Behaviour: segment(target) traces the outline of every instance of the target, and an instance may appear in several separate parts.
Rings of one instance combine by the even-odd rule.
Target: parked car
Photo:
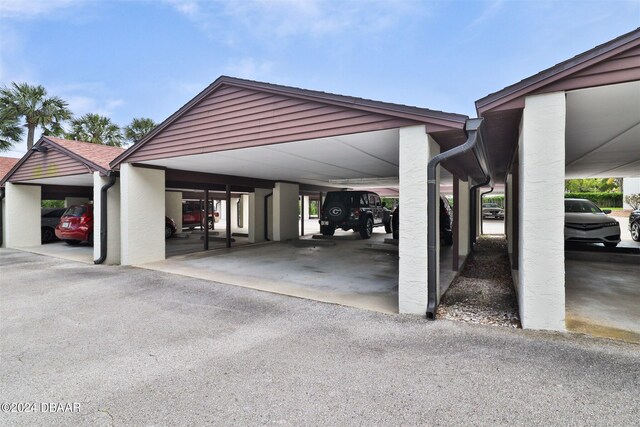
[[[41,243],[49,243],[58,239],[55,234],[55,228],[59,223],[62,216],[66,209],[67,208],[45,208],[41,210]]]
[[[193,229],[197,226],[204,227],[204,208],[200,201],[185,201],[182,206],[182,213],[183,226]],[[211,209],[209,211],[207,224],[209,229],[213,229],[214,223],[218,223],[220,220],[220,213]]]
[[[482,206],[482,215],[483,219],[504,219],[504,209],[499,205],[495,203],[484,203]]]
[[[175,222],[172,218],[165,216],[165,239],[167,239],[171,237],[175,234],[177,230],[177,226]]]
[[[585,199],[565,199],[565,219],[564,236],[565,242],[590,243],[602,243],[607,247],[616,247],[620,241],[620,225],[616,220],[608,216],[609,210],[601,210],[596,204],[589,200]]]
[[[328,192],[320,213],[320,223],[321,233],[326,236],[332,236],[337,228],[347,231],[349,230],[358,231],[363,239],[370,238],[375,227],[384,226],[387,233],[392,233],[391,211],[384,206],[378,194],[368,191],[335,191]]]
[[[640,241],[640,209],[635,209],[637,210],[632,211],[629,217],[629,229],[631,236],[634,241]]]
[[[75,205],[67,208],[60,219],[59,223],[55,229],[55,233],[56,237],[70,245],[76,245],[84,241],[88,242],[89,244],[93,245],[93,204],[84,204],[82,205]]]
[[[453,245],[453,211],[446,197],[440,195],[440,234],[441,244],[448,246]],[[392,219],[393,239],[399,239],[399,207],[397,207],[392,214]]]

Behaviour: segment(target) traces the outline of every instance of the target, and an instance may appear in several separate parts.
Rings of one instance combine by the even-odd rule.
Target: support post
[[[204,250],[209,250],[209,229],[208,225],[209,203],[209,190],[205,188],[204,193],[204,220],[203,218],[204,224]]]
[[[565,168],[566,99],[564,91],[539,95],[533,95],[526,98],[522,121],[521,140],[519,146],[519,252],[518,295],[521,321],[524,328],[552,330],[565,330],[564,249],[564,190]],[[544,239],[540,234],[544,229]]]
[[[273,241],[283,241],[291,239],[297,239],[299,234],[298,223],[298,205],[299,185],[291,183],[277,182],[273,192]]]
[[[116,182],[107,192],[107,255],[103,264],[120,264],[121,246],[120,205],[121,201],[120,188],[120,180],[116,178]],[[101,188],[108,183],[110,177],[101,176],[99,172],[94,172],[93,176],[94,182],[93,190],[94,194],[93,198],[94,202],[94,244],[93,251],[94,260],[100,259],[101,252],[101,215],[102,211],[101,200]]]
[[[459,243],[460,238],[459,223],[460,223],[459,219],[460,215],[459,213],[460,209],[459,196],[459,180],[457,176],[453,176],[453,199],[454,203],[453,214],[453,236],[452,259],[452,270],[457,272],[459,269]]]
[[[38,246],[41,245],[41,187],[34,185],[21,185],[8,182],[5,185],[6,196],[5,199],[5,210],[6,230],[5,239],[7,248],[17,248]]]
[[[228,183],[226,186],[226,247],[231,249],[231,232],[232,234],[231,225],[231,187]]]

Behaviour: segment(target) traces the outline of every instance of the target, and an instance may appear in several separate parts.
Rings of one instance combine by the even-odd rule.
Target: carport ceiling
[[[627,177],[640,176],[640,81],[604,86],[567,92],[566,157],[566,178],[605,177]]]
[[[397,178],[399,173],[399,129],[386,130],[293,142],[265,146],[245,148],[172,158],[146,161],[140,163],[181,170],[240,176],[271,180],[293,181],[302,183],[338,187],[351,185],[332,184],[332,181],[350,179],[366,179],[366,187],[375,187],[376,178],[385,186],[389,186],[389,178]]]

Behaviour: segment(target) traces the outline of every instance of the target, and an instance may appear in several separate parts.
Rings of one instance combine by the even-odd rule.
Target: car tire
[[[346,219],[349,213],[344,203],[339,201],[335,201],[328,204],[325,209],[326,214],[331,222],[335,224],[340,223]]]
[[[388,234],[393,232],[393,230],[392,221],[390,220],[384,224],[385,232]]]
[[[364,222],[359,229],[360,236],[364,239],[367,239],[371,238],[373,231],[373,220],[372,218],[368,216],[365,220]]]
[[[71,246],[76,246],[80,244],[82,242],[78,240],[65,239],[67,240],[64,240],[65,243]]]
[[[173,234],[173,230],[169,225],[165,225],[165,239],[166,239],[170,238]]]
[[[333,236],[335,232],[335,226],[329,225],[325,225],[321,226],[321,234],[325,236]]]
[[[605,247],[610,248],[614,248],[619,244],[616,242],[605,242],[604,245]]]
[[[640,241],[640,223],[636,222],[634,222],[631,226],[631,236],[634,241]]]
[[[209,231],[214,229],[214,223],[213,219],[209,218],[207,222],[208,226]]]
[[[56,236],[55,235],[54,229],[50,227],[42,227],[41,232],[41,243],[49,243],[55,240]]]

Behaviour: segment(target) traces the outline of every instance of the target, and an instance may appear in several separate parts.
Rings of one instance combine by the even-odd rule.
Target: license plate
[[[65,222],[62,224],[62,228],[69,228],[69,224],[70,224],[69,222]]]
[[[329,225],[329,221],[320,221],[320,225],[324,225],[325,226]]]

